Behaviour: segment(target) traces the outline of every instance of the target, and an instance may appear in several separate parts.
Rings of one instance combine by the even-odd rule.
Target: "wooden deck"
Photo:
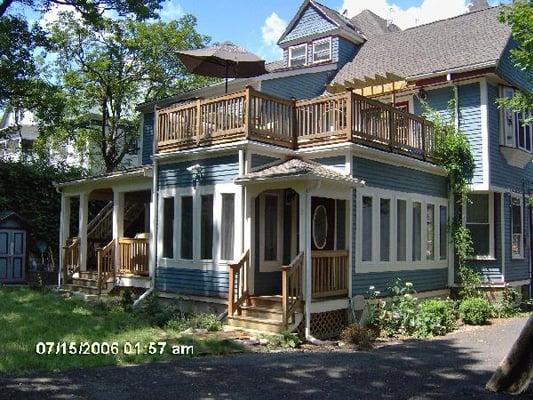
[[[335,95],[320,97],[308,100],[287,100],[264,94],[249,87],[242,91],[214,98],[198,100],[174,105],[156,111],[157,131],[156,138],[158,152],[162,153],[244,139],[248,139],[294,149],[311,146],[345,142],[353,142],[388,151],[426,160],[431,160],[434,142],[432,124],[423,118],[404,112],[386,104],[356,94],[351,91]]]

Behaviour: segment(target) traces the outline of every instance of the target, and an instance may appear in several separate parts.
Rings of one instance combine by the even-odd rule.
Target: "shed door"
[[[26,240],[26,234],[24,231],[16,230],[0,230],[0,281],[9,282],[15,282],[24,280]]]

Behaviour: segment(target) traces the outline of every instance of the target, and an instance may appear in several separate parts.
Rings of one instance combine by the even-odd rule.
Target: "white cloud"
[[[370,10],[382,17],[388,20],[392,20],[398,26],[403,29],[458,15],[467,11],[467,7],[470,1],[466,0],[423,0],[419,6],[415,7],[403,8],[393,1],[387,0],[343,0],[341,11],[348,10],[348,16],[352,17],[366,9]]]
[[[268,60],[282,57],[282,50],[277,46],[277,42],[287,26],[287,22],[280,17],[277,13],[273,12],[266,19],[261,29],[263,46],[259,50],[261,56]]]
[[[185,14],[183,7],[177,1],[173,0],[169,0],[162,4],[162,8],[159,13],[162,20],[165,21],[177,20]]]

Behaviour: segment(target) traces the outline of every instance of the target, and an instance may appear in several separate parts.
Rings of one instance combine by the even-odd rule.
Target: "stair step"
[[[96,288],[98,284],[97,279],[83,278],[72,278],[72,284],[77,286],[94,287]]]
[[[81,271],[79,272],[78,273],[78,278],[85,279],[94,279],[96,280],[98,275],[97,272],[91,271]]]
[[[241,308],[242,312],[242,316],[249,318],[254,318],[262,320],[271,320],[275,321],[282,322],[283,316],[283,312],[281,308],[277,309],[267,308],[255,306],[242,306]]]
[[[248,317],[240,316],[232,316],[228,318],[228,325],[232,326],[260,331],[276,333],[281,333],[286,329],[282,322],[274,320],[257,318]]]
[[[92,295],[97,295],[98,293],[98,288],[87,286],[81,286],[73,284],[67,284],[69,285],[64,285],[64,288],[69,290],[70,291],[75,292],[79,292]],[[103,290],[102,288],[102,292],[105,292],[104,288]]]
[[[281,296],[251,296],[250,299],[252,306],[261,307],[261,308],[280,309],[281,311],[282,304],[282,300]]]

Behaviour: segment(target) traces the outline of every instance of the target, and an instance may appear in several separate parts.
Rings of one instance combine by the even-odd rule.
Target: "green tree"
[[[509,24],[511,28],[513,38],[517,46],[511,50],[511,54],[512,60],[517,68],[529,72],[533,71],[533,2],[530,0],[516,0],[511,5],[502,7],[502,12],[500,16],[500,21]],[[533,92],[517,92],[511,99],[500,99],[499,102],[501,106],[510,108],[518,112],[522,112],[533,109]],[[532,122],[533,117],[530,117],[523,122],[528,123]]]
[[[51,28],[50,38],[58,67],[58,74],[63,91],[63,99],[66,109],[61,119],[54,121],[44,131],[46,137],[52,134],[55,138],[68,135],[80,144],[90,143],[89,150],[94,149],[102,159],[106,171],[110,172],[117,169],[138,138],[138,122],[135,106],[141,102],[173,93],[205,85],[207,79],[189,75],[174,53],[178,50],[203,47],[210,39],[196,32],[196,18],[188,14],[178,20],[166,23],[159,21],[140,21],[129,18],[116,19],[102,18],[98,26],[89,24],[70,13],[65,13]]]

